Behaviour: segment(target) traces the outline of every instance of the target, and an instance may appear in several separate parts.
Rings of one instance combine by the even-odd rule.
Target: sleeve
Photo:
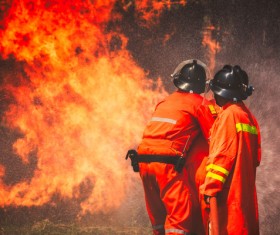
[[[197,119],[199,123],[201,130],[203,134],[206,139],[209,139],[210,134],[210,130],[217,116],[217,112],[215,108],[215,105],[209,102],[207,102],[199,107],[197,110]]]
[[[258,151],[257,162],[257,166],[259,166],[261,161],[261,137],[260,128],[256,120],[256,125],[258,132]]]
[[[234,164],[238,149],[238,137],[236,131],[235,121],[232,113],[228,113],[220,116],[215,122],[211,131],[210,147],[209,152],[209,157],[206,168],[207,173],[204,184],[202,187],[202,194],[210,196],[215,196],[218,192],[222,190],[225,183],[231,171]]]

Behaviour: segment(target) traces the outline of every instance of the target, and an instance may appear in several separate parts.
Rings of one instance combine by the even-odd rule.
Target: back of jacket
[[[150,121],[144,131],[143,138],[138,148],[138,153],[141,154],[168,155],[175,155],[182,156],[189,148],[193,141],[201,131],[200,124],[207,126],[210,128],[214,120],[213,115],[210,111],[210,109],[203,111],[203,115],[199,111],[202,106],[203,101],[203,97],[198,94],[189,93],[178,91],[176,91],[157,105]],[[206,135],[208,134],[206,129]]]
[[[204,188],[204,194],[211,196],[217,195],[220,219],[221,234],[250,234],[255,235],[259,234],[258,212],[255,182],[256,178],[256,168],[260,163],[261,158],[260,139],[260,133],[258,124],[255,118],[242,102],[237,104],[233,104],[223,107],[223,110],[215,121],[211,130],[210,151],[209,160],[207,164],[207,173]]]

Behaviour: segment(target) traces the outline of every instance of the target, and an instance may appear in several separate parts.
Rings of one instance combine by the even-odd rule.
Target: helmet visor
[[[227,89],[217,86],[214,85],[216,84],[210,83],[212,92],[224,98],[235,101],[241,100],[245,100],[248,96],[245,92],[239,89]]]

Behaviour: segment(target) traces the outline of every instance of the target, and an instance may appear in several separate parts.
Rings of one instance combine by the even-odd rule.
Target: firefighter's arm
[[[203,134],[206,139],[209,139],[210,134],[210,130],[217,116],[217,112],[214,104],[207,102],[199,107],[197,110],[197,118],[201,129]]]
[[[238,140],[236,132],[235,124],[234,119],[231,115],[222,115],[215,123],[211,132],[212,134],[210,142],[210,146],[209,157],[206,168],[207,173],[203,187],[202,193],[207,196],[216,196],[218,192],[222,190],[225,183],[232,169],[237,154],[238,144]]]

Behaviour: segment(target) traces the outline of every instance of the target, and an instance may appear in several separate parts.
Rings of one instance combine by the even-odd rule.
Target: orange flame
[[[52,202],[53,194],[57,194],[64,198],[83,198],[83,191],[78,187],[84,183],[89,196],[81,200],[81,214],[109,210],[120,205],[133,178],[126,175],[132,171],[124,160],[127,149],[139,142],[145,124],[156,102],[167,94],[160,81],[155,84],[147,79],[144,71],[133,60],[126,48],[127,38],[123,35],[104,32],[104,26],[109,20],[114,1],[55,1],[31,1],[15,0],[10,9],[10,13],[5,19],[5,27],[1,32],[0,50],[3,58],[13,57],[18,61],[24,62],[24,73],[18,73],[14,79],[18,79],[20,86],[7,85],[3,88],[13,93],[16,103],[11,105],[5,115],[5,125],[10,128],[17,129],[24,135],[13,144],[15,151],[24,164],[29,164],[30,154],[36,151],[37,167],[30,180],[23,179],[14,185],[5,185],[2,179],[5,174],[5,167],[0,165],[0,174],[1,206],[37,206]],[[108,45],[115,36],[122,42],[118,50],[110,51]],[[156,84],[156,89],[151,89]]]
[[[139,143],[144,127],[156,103],[167,95],[160,78],[155,82],[148,80],[146,72],[135,62],[127,49],[127,38],[122,34],[106,31],[106,24],[111,20],[121,16],[111,16],[116,0],[96,1],[87,0],[83,1],[15,0],[7,5],[0,6],[1,9],[6,9],[6,13],[0,15],[4,19],[0,25],[0,52],[3,59],[12,58],[24,65],[23,71],[19,70],[5,78],[6,84],[0,88],[10,92],[15,100],[5,113],[2,124],[9,128],[20,131],[23,136],[17,139],[13,145],[14,151],[23,164],[29,165],[32,154],[36,154],[36,167],[30,180],[23,178],[18,182],[11,185],[5,184],[4,179],[6,170],[4,165],[0,165],[0,206],[39,206],[53,203],[54,194],[62,198],[80,201],[81,215],[86,213],[105,212],[118,207],[123,201],[132,182],[138,175],[133,173],[124,158],[126,151]],[[124,10],[134,4],[138,14],[144,25],[155,22],[164,9],[170,9],[172,4],[185,5],[187,1],[125,1]],[[213,49],[211,34],[207,30],[204,36],[203,45],[209,47],[212,54],[220,48]],[[166,33],[163,44],[173,35]],[[118,45],[112,48],[114,40],[119,41]],[[216,59],[211,57],[211,69]]]
[[[185,6],[187,2],[187,0],[181,0],[177,1],[165,0],[163,1],[159,0],[153,1],[155,0],[135,0],[135,6],[138,17],[141,21],[143,26],[150,26],[150,25],[158,23],[159,19],[159,17],[166,8],[170,10],[171,6],[174,5],[178,5]],[[131,0],[127,6],[132,6],[131,2],[133,2]]]
[[[208,66],[211,73],[212,74],[213,74],[215,67],[215,60],[216,54],[220,52],[221,48],[220,43],[214,39],[212,37],[212,32],[216,29],[213,25],[209,25],[205,27],[203,33],[203,38],[202,45],[207,48],[208,48],[208,54],[209,66]]]

